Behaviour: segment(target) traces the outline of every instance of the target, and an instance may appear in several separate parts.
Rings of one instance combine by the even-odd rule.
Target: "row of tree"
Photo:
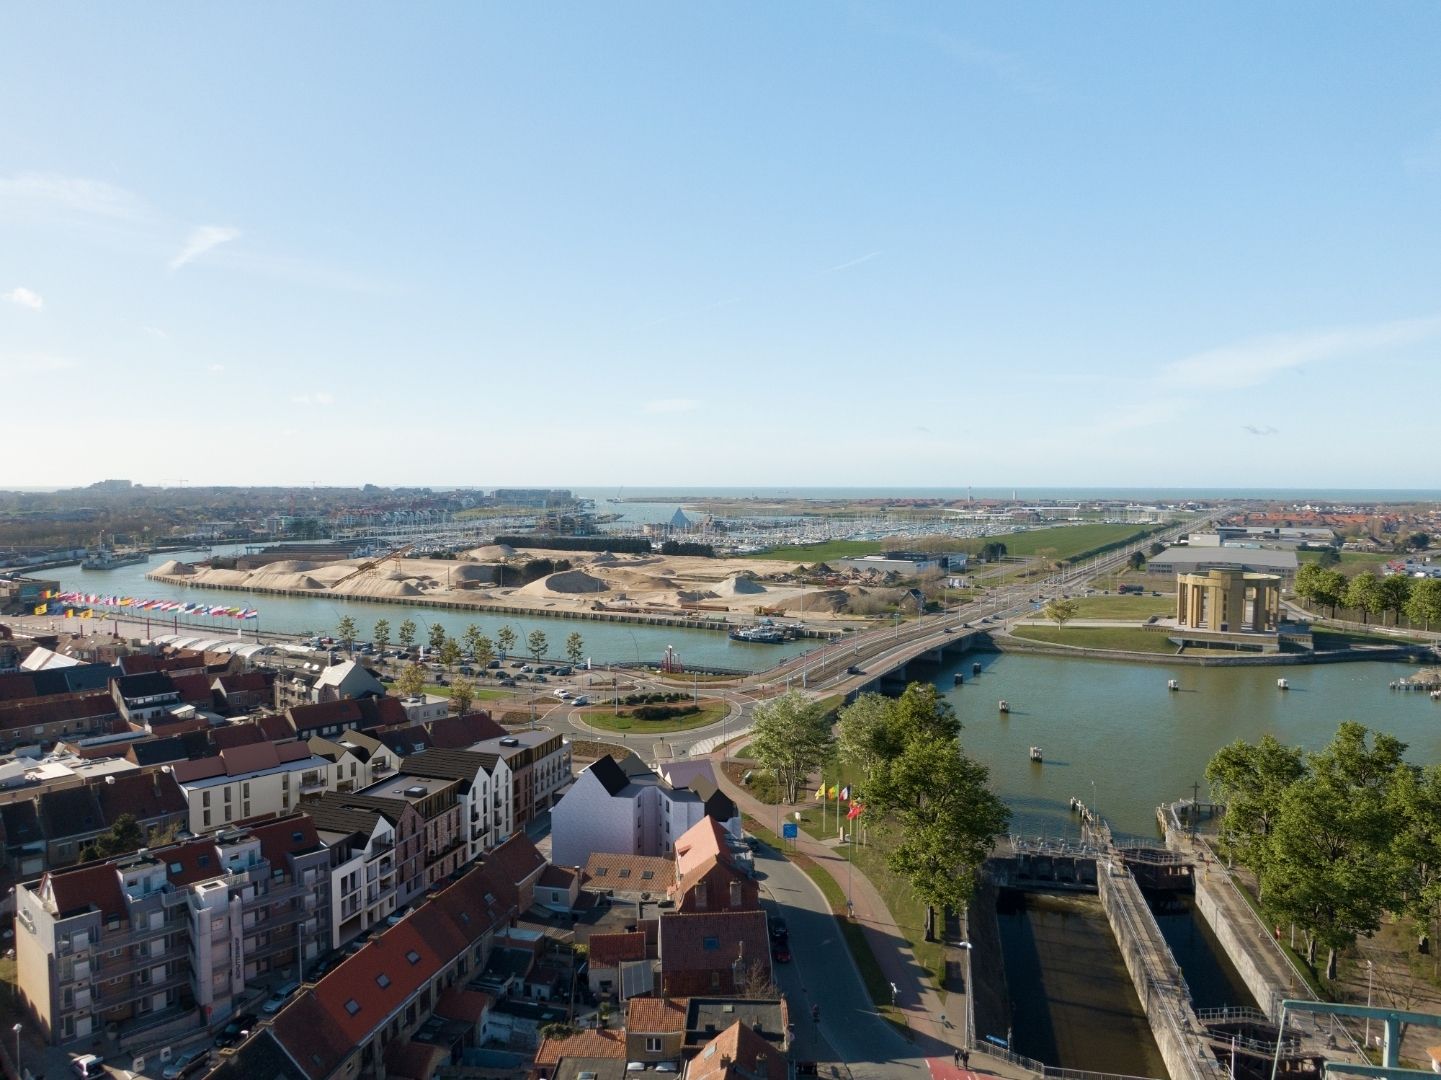
[[[947,701],[930,684],[912,683],[898,699],[865,693],[841,710],[836,725],[824,706],[795,691],[756,707],[751,750],[759,763],[774,772],[786,801],[795,804],[814,773],[839,759],[860,774],[862,781],[852,785],[852,802],[862,802],[867,823],[885,837],[888,868],[908,883],[927,907],[926,937],[933,940],[938,910],[964,908],[974,891],[976,874],[995,837],[1006,831],[1010,812],[989,787],[989,769],[964,753],[959,744],[960,722]]]
[[[1389,735],[1371,732],[1359,723],[1345,722],[1325,750],[1309,754],[1264,735],[1255,745],[1240,740],[1220,750],[1207,765],[1206,778],[1215,797],[1226,804],[1219,837],[1223,853],[1255,874],[1261,908],[1278,926],[1292,924],[1305,935],[1307,962],[1315,969],[1317,946],[1327,948],[1326,978],[1336,978],[1338,951],[1377,930],[1386,915],[1414,918],[1424,935],[1433,935],[1441,912],[1441,766],[1417,767],[1402,761],[1407,745]]]
[[[428,645],[443,666],[449,668],[458,663],[464,653],[469,653],[482,668],[487,667],[498,654],[502,658],[513,654],[517,641],[517,635],[508,624],[502,626],[493,641],[475,624],[469,625],[460,639],[449,636],[443,626],[435,624],[428,626]],[[526,643],[532,657],[538,661],[546,656],[549,646],[548,636],[538,628],[527,635]],[[570,663],[579,664],[585,656],[583,636],[578,632],[572,632],[565,640],[565,654]],[[357,635],[357,623],[349,616],[343,616],[337,626],[336,636],[351,652]],[[408,651],[414,647],[418,627],[408,618],[398,628],[397,642],[402,649]],[[372,637],[375,647],[383,653],[390,645],[390,622],[383,618],[376,621]]]
[[[1379,576],[1368,570],[1347,578],[1341,571],[1315,563],[1307,563],[1298,569],[1294,585],[1295,596],[1310,604],[1327,609],[1333,618],[1337,607],[1348,608],[1360,614],[1364,623],[1372,617],[1383,618],[1388,612],[1393,613],[1396,622],[1403,616],[1413,625],[1420,625],[1428,629],[1432,623],[1441,623],[1441,579],[1412,577],[1402,574]]]

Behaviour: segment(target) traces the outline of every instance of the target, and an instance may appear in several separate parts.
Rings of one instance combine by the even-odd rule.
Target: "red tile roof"
[[[449,716],[433,721],[426,725],[431,745],[439,749],[466,749],[483,740],[505,736],[508,732],[505,728],[493,720],[488,713],[477,712],[461,716]]]
[[[737,1021],[709,1042],[687,1064],[685,1080],[787,1080],[788,1066],[784,1052],[741,1022]]]
[[[347,1039],[322,1007],[314,990],[303,990],[275,1017],[272,1033],[285,1051],[312,1080],[321,1080],[336,1070],[356,1049],[356,1043]]]
[[[534,1064],[553,1066],[565,1058],[597,1058],[624,1059],[626,1055],[624,1032],[608,1030],[585,1030],[561,1039],[547,1038],[541,1044],[535,1055]]]
[[[226,872],[222,860],[213,839],[202,839],[166,847],[155,853],[157,857],[165,860],[168,878],[172,884],[178,887],[213,878]]]
[[[723,984],[736,973],[734,966],[738,961],[745,966],[760,962],[768,976],[772,967],[765,912],[756,911],[664,915],[660,920],[659,945],[663,986],[669,985],[672,977],[695,973],[721,972]],[[676,994],[687,992],[688,982],[683,977],[674,980]]]
[[[124,916],[128,911],[120,875],[112,863],[105,862],[62,871],[52,871],[46,875],[41,884],[42,891],[48,885],[53,895],[57,911],[62,917],[95,908],[107,918],[114,916]]]
[[[647,954],[646,934],[640,931],[629,933],[592,934],[589,940],[589,961],[593,966],[604,967],[614,967],[622,962],[646,960]]]
[[[113,824],[121,814],[131,814],[139,823],[170,815],[185,814],[189,805],[174,776],[157,770],[151,772],[137,772],[114,774],[103,781],[92,785],[107,823]]]
[[[449,1060],[449,1050],[438,1045],[407,1040],[403,1042],[397,1040],[387,1046],[384,1054],[385,1074],[398,1080],[431,1080],[439,1066]]]
[[[54,695],[43,698],[0,703],[0,730],[55,723],[62,723],[110,716],[118,713],[114,702],[108,693],[82,693],[84,694]]]
[[[228,749],[233,747],[271,741],[258,724],[249,722],[224,725],[214,728],[211,733],[211,739],[217,749]]]
[[[446,989],[440,996],[436,1003],[435,1014],[444,1018],[478,1025],[494,1002],[491,995],[478,991],[453,986]]]
[[[249,831],[259,839],[262,855],[270,864],[272,871],[287,868],[287,856],[316,850],[320,844],[314,823],[307,814],[301,812],[247,826]]]
[[[628,1034],[660,1034],[682,1032],[686,1031],[687,1009],[688,998],[663,998],[633,997],[628,1000],[625,1028]]]
[[[170,676],[172,683],[183,701],[208,709],[213,708],[214,700],[210,677],[202,672]]]

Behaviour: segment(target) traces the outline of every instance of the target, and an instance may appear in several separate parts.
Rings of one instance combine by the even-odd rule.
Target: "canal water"
[[[1119,834],[1156,836],[1155,807],[1192,794],[1194,782],[1205,800],[1204,766],[1219,748],[1237,739],[1252,741],[1269,732],[1284,744],[1319,750],[1331,740],[1342,720],[1355,720],[1409,744],[1408,759],[1417,765],[1441,761],[1441,706],[1426,695],[1391,692],[1387,684],[1418,669],[1408,664],[1364,662],[1283,667],[1199,667],[1123,663],[1014,653],[971,654],[939,670],[934,680],[963,722],[961,741],[966,751],[990,767],[993,785],[1012,809],[1012,832],[1024,835],[1079,836],[1078,821],[1068,808],[1071,796],[1093,803]],[[1028,748],[1042,746],[1044,764],[1030,762]],[[1281,692],[1275,680],[1284,674],[1293,689]],[[997,712],[1000,698],[1011,704],[1008,716]],[[1182,690],[1169,693],[1167,680],[1178,679]],[[964,672],[965,684],[954,686],[955,672]],[[970,673],[974,661],[984,668],[978,677]]]
[[[998,896],[997,913],[1012,1015],[1011,1045],[1016,1051],[1050,1065],[1072,1069],[1161,1078],[1168,1075],[1097,896],[1082,894],[1044,894],[1002,890]],[[979,1036],[1007,1037],[1005,1032],[977,1032]]]
[[[410,617],[419,627],[418,640],[424,642],[428,626],[440,624],[452,635],[460,635],[473,623],[493,639],[502,625],[510,625],[522,645],[532,629],[546,632],[551,657],[564,656],[564,641],[572,631],[581,634],[587,655],[595,662],[659,662],[667,646],[673,646],[683,664],[716,666],[756,672],[825,644],[813,638],[771,645],[734,642],[724,632],[612,622],[493,614],[333,597],[295,597],[171,585],[146,579],[145,574],[166,560],[196,561],[206,552],[166,552],[146,562],[103,571],[66,567],[42,575],[60,581],[63,590],[188,601],[207,600],[215,604],[258,608],[260,619],[240,624],[229,618],[214,619],[217,638],[234,636],[238,629],[290,633],[333,634],[342,615],[354,619],[362,639],[370,637],[377,619],[389,620],[392,642],[401,622]],[[165,617],[155,617],[155,633],[164,633]],[[215,554],[236,549],[216,549]]]
[[[1191,994],[1193,1004],[1197,1010],[1230,1007],[1257,1007],[1257,1003],[1202,916],[1195,909],[1189,893],[1142,890],[1165,940],[1182,971]]]

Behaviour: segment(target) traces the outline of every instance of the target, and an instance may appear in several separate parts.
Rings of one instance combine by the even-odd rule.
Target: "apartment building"
[[[477,742],[470,748],[480,752],[497,754],[505,760],[512,773],[514,826],[521,829],[538,814],[551,809],[558,793],[573,780],[571,749],[558,731],[516,731]]]
[[[469,861],[469,824],[465,816],[467,799],[462,780],[431,777],[402,770],[358,792],[343,795],[346,805],[382,812],[398,821],[408,806],[418,815],[420,823],[418,832],[423,867],[418,876],[418,891],[438,883]]]
[[[248,981],[316,956],[329,938],[329,856],[308,816],[297,814],[193,840],[48,873],[17,888],[16,949],[19,997],[49,1041],[62,1044],[90,1038],[111,1023],[121,1028],[193,1014],[197,1027],[225,1019],[237,1005]]]
[[[298,807],[303,795],[319,795],[334,787],[339,764],[314,754],[304,742],[264,742],[228,748],[206,758],[176,762],[169,767],[187,800],[190,831],[198,833],[208,832],[241,820],[269,814],[286,813]]]
[[[329,793],[318,800],[306,802],[306,811],[315,823],[319,837],[332,852],[331,885],[331,948],[336,948],[382,924],[385,919],[425,890],[425,823],[413,805],[406,804],[395,812],[350,804],[345,794]]]
[[[485,851],[496,846],[514,831],[513,783],[510,767],[500,755],[471,751],[429,749],[405,758],[401,767],[410,775],[438,780],[453,780],[459,783],[458,796],[461,800],[466,844],[466,861],[473,860]]]

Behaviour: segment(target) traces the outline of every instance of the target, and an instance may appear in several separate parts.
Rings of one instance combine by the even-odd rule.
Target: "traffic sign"
[[[788,822],[782,824],[782,835],[784,839],[798,839],[798,824]]]

